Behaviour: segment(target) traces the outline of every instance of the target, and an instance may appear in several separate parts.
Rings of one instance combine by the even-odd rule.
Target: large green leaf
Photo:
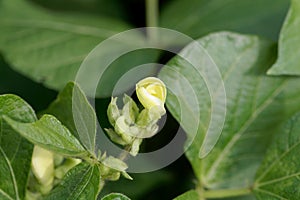
[[[101,200],[130,200],[129,198],[122,194],[118,193],[112,193],[102,198]]]
[[[299,157],[300,151],[300,113],[298,113],[284,124],[281,129],[276,136],[264,159],[264,161],[257,173],[254,187],[254,191],[256,196],[259,200],[271,199],[283,199],[296,200],[300,199],[300,161]]]
[[[300,50],[300,36],[299,32],[300,22],[300,0],[293,0],[288,14],[283,27],[280,34],[279,45],[278,59],[277,61],[268,72],[268,74],[275,75],[300,75],[300,66],[299,62]]]
[[[92,166],[86,163],[81,163],[69,171],[65,176],[60,184],[54,188],[49,195],[45,197],[45,200],[82,200],[94,200],[96,199],[100,189],[100,175],[99,170],[97,166]]]
[[[44,113],[52,114],[53,115],[64,124],[77,139],[80,140],[85,147],[92,152],[96,151],[95,150],[96,124],[97,118],[95,112],[82,91],[74,82],[69,82],[65,87],[59,94],[57,98],[49,107]]]
[[[51,90],[47,89],[40,84],[37,83],[25,77],[18,73],[17,73],[9,67],[8,63],[6,63],[0,55],[0,94],[15,94],[22,97],[25,100],[30,103],[31,106],[37,111],[43,109],[44,109],[48,106],[50,101],[56,96],[56,92],[55,92]]]
[[[8,117],[4,117],[5,121],[16,131],[21,135],[31,142],[44,148],[64,155],[71,156],[79,156],[87,154],[86,150],[84,148],[76,138],[70,133],[68,129],[64,126],[54,117],[50,115],[44,115],[41,119],[36,122],[32,123],[24,123],[16,121]]]
[[[0,199],[7,200],[15,199],[16,200],[23,199],[25,195],[26,186],[31,164],[31,156],[33,148],[32,144],[22,137],[5,122],[2,117],[5,115],[17,121],[30,123],[35,121],[36,117],[34,112],[30,106],[22,99],[14,95],[0,95],[0,181]]]
[[[25,75],[38,82],[41,82],[52,89],[61,90],[67,82],[74,80],[82,62],[93,48],[107,38],[120,32],[131,28],[122,22],[93,15],[81,14],[75,12],[61,13],[48,10],[29,1],[23,0],[4,0],[0,2],[0,24],[1,28],[0,37],[0,51],[2,51],[6,60],[10,63],[15,70]],[[111,65],[111,69],[105,72],[105,76],[100,82],[101,88],[97,91],[97,96],[110,96],[113,86],[123,74],[132,68],[141,64],[155,61],[157,52],[146,53],[142,51],[137,51],[118,59]],[[132,39],[122,46],[132,46],[138,41],[142,41],[144,37],[139,32],[134,35],[131,35]],[[97,67],[94,71],[104,70],[102,63],[98,63]],[[142,72],[145,74],[154,73],[153,69]],[[123,90],[128,89],[128,85],[122,85]],[[84,79],[89,81],[89,74]],[[112,46],[104,47],[108,50]],[[92,84],[97,86],[97,82]]]
[[[194,38],[198,38],[208,33],[221,30],[228,30],[261,35],[267,37],[274,39],[277,39],[285,15],[288,9],[289,1],[287,0],[222,0],[173,0],[162,10],[161,25],[163,27],[174,29],[186,34]]]
[[[200,53],[195,44],[188,45],[179,55],[191,60],[197,65],[193,67],[188,63],[178,56],[172,59],[162,70],[159,75],[169,88],[167,100],[167,106],[173,116],[177,119],[188,134],[189,141],[193,139],[192,133],[196,120],[196,110],[200,110],[200,122],[197,135],[192,144],[186,153],[201,184],[210,189],[223,188],[238,188],[251,186],[257,169],[269,144],[270,138],[280,122],[290,116],[299,109],[299,100],[300,80],[296,78],[283,78],[266,76],[265,72],[274,61],[276,57],[276,46],[271,42],[257,37],[224,32],[220,32],[203,38],[197,41],[205,48]],[[222,120],[218,113],[212,113],[212,104],[218,110],[222,110],[225,105],[227,111],[224,125],[221,136],[210,154],[203,159],[199,159],[199,152],[204,136],[207,141],[218,139],[213,131],[207,136],[207,131],[212,117],[215,115],[212,121],[214,123]],[[217,88],[209,94],[203,78],[198,74],[205,69],[211,69],[215,67],[214,63],[218,66],[226,89],[226,106],[220,99],[220,82],[214,81],[215,77],[210,77]],[[181,110],[188,112],[183,122],[181,118]],[[192,102],[193,94],[197,95],[198,105]],[[193,90],[188,89],[190,84]],[[183,102],[182,106],[177,102]],[[209,58],[215,61],[211,62]]]

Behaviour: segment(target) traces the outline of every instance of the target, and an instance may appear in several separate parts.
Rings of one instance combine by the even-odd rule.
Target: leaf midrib
[[[87,186],[89,182],[90,181],[93,174],[93,167],[91,166],[89,166],[89,167],[84,174],[81,179],[80,182],[82,182],[85,176],[92,170],[92,172],[89,174],[88,181],[86,181],[86,182],[82,188],[80,192],[78,192],[74,199],[77,199],[81,194],[83,190],[84,192],[84,190]],[[75,188],[74,186],[73,192],[69,193],[71,194],[75,193],[76,195],[76,192],[74,192],[78,189],[79,185],[78,187],[79,183]],[[72,199],[69,200],[73,200],[73,198],[71,195]]]
[[[230,140],[219,155],[212,164],[209,170],[208,171],[206,178],[209,180],[215,173],[216,169],[218,168],[220,164],[226,156],[225,156],[239,139],[243,134],[244,132],[251,124],[256,118],[268,105],[272,103],[275,98],[284,88],[286,84],[286,81],[283,81],[280,86],[277,87],[276,90],[273,91],[269,98],[268,98],[262,103],[260,107],[258,107],[256,111],[251,114],[250,116],[241,127],[237,132]]]

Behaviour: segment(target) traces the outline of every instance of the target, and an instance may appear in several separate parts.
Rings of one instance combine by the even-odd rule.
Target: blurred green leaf
[[[200,182],[207,188],[212,189],[251,187],[257,169],[263,157],[272,136],[281,121],[286,119],[299,109],[299,101],[300,79],[295,78],[269,77],[264,74],[276,57],[276,46],[271,42],[257,37],[224,32],[209,35],[197,41],[205,48],[200,52],[195,48],[195,44],[188,45],[179,55],[194,61],[197,66],[193,66],[178,56],[172,59],[162,70],[159,75],[169,88],[167,102],[167,106],[173,116],[177,119],[188,134],[188,140],[193,142],[186,153]],[[215,140],[215,132],[206,136],[212,115],[212,102],[217,110],[221,110],[225,105],[227,111],[224,125],[222,130],[222,134],[214,148],[204,159],[199,159],[199,152],[204,136],[209,140]],[[214,63],[218,66],[225,86],[226,94],[226,106],[220,99],[220,83],[215,77],[211,77],[216,88],[210,95],[203,77],[198,73],[206,68],[213,69]],[[197,136],[193,140],[191,131],[196,124],[195,114],[198,109],[200,110],[200,123]],[[191,98],[194,94],[197,96],[198,104],[193,103]],[[221,116],[216,112],[217,121],[222,121]],[[190,114],[182,117],[182,111],[186,111]],[[210,56],[214,62],[209,61]],[[181,106],[178,101],[183,102]]]
[[[98,16],[85,14],[85,15],[74,12],[64,13],[51,11],[26,0],[4,0],[0,2],[0,24],[1,28],[0,37],[0,51],[2,51],[5,58],[15,70],[52,89],[61,90],[67,82],[74,80],[82,62],[91,51],[101,42],[111,36],[131,28],[131,27],[122,22]],[[146,52],[136,51],[117,59],[105,73],[104,78],[100,80],[99,84],[101,87],[97,92],[97,96],[111,96],[112,89],[123,74],[138,65],[150,62],[154,62],[157,57],[157,51]],[[125,41],[124,46],[134,46],[138,41],[143,42],[144,38],[143,33],[136,32],[132,37],[130,41]],[[93,70],[98,71],[104,70],[104,64],[100,62]],[[144,75],[156,73],[152,68],[143,72]],[[120,90],[130,89],[125,83]],[[106,51],[109,52],[109,48],[113,48],[113,45],[107,47]],[[88,82],[89,76],[83,78]],[[98,83],[92,83],[94,87]]]
[[[102,198],[101,200],[130,200],[129,198],[122,194],[118,193],[112,193]]]
[[[285,123],[277,134],[272,143],[264,159],[264,161],[257,173],[254,188],[254,192],[258,200],[273,199],[283,199],[296,200],[300,199],[300,184],[299,180],[300,172],[300,161],[299,157],[300,151],[300,113],[298,113]]]
[[[35,2],[43,6],[56,11],[72,12],[76,11],[77,12],[91,13],[106,17],[118,18],[122,18],[123,19],[128,17],[125,8],[126,4],[124,1],[114,0],[61,0],[32,0],[30,1]]]
[[[61,154],[68,156],[77,156],[86,155],[87,153],[83,146],[80,143],[69,131],[66,127],[65,127],[54,117],[50,115],[44,115],[41,119],[36,122],[32,123],[24,123],[16,121],[8,117],[3,117],[8,124],[17,132],[31,142],[44,148],[55,152]]]
[[[276,40],[277,40],[282,23],[283,23],[284,17],[288,9],[289,1],[285,0],[219,0],[172,0],[162,11],[161,21],[160,25],[163,27],[174,29],[190,36],[193,38],[198,38],[212,32],[223,30],[238,31],[236,32],[256,34]]]
[[[73,168],[66,174],[61,183],[54,188],[49,195],[45,197],[45,200],[53,200],[80,199],[85,200],[96,199],[100,189],[100,175],[99,170],[97,166],[92,166],[86,163],[81,163]]]
[[[15,199],[23,199],[25,195],[26,187],[27,182],[31,164],[31,158],[33,147],[33,145],[23,138],[4,121],[2,117],[5,115],[17,121],[30,123],[35,121],[36,117],[34,112],[30,106],[23,100],[19,97],[14,95],[0,95],[0,181],[0,199],[6,200]]]
[[[191,190],[175,198],[174,200],[198,200],[200,199],[198,194],[197,191],[193,190]]]
[[[47,113],[53,115],[67,127],[70,131],[86,148],[92,152],[96,151],[95,150],[96,124],[97,118],[94,110],[88,101],[83,92],[78,85],[73,82],[69,82],[65,87],[59,94],[56,100],[49,106],[47,110],[42,113]]]
[[[293,0],[288,14],[283,27],[280,34],[279,45],[279,53],[278,58],[276,62],[268,72],[268,74],[273,75],[300,75],[299,59],[300,53],[300,36],[299,32],[300,22],[300,0]]]
[[[0,94],[15,94],[21,97],[32,106],[35,111],[39,111],[46,108],[52,100],[57,95],[55,91],[50,90],[26,77],[12,70],[6,62],[4,62],[3,58],[0,54]]]

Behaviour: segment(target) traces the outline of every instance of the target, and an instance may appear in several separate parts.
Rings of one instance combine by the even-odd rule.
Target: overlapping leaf
[[[8,200],[14,199],[18,200],[24,198],[25,194],[26,186],[31,164],[31,156],[33,148],[33,145],[23,138],[3,120],[3,116],[8,116],[13,119],[17,121],[26,123],[34,122],[36,118],[35,114],[31,107],[22,99],[14,95],[0,95],[0,181],[0,199]]]
[[[278,58],[277,61],[268,72],[268,74],[275,75],[300,75],[300,66],[299,62],[300,50],[300,37],[299,33],[300,21],[300,0],[293,0],[288,14],[283,27],[280,34]]]
[[[70,131],[86,148],[92,152],[94,152],[95,146],[96,128],[96,124],[97,118],[95,112],[82,91],[79,86],[72,82],[69,82],[65,87],[59,94],[57,98],[49,107],[44,113],[52,114],[60,120]]]
[[[276,136],[264,159],[262,166],[260,167],[256,176],[255,184],[254,189],[256,196],[259,200],[272,199],[282,199],[295,200],[300,199],[300,161],[299,157],[300,151],[300,113],[298,113],[283,125],[281,129]]]
[[[77,139],[70,133],[68,129],[64,126],[54,117],[50,115],[44,115],[41,119],[36,122],[32,123],[24,123],[16,121],[8,117],[4,117],[5,121],[17,132],[31,142],[44,148],[64,155],[71,156],[78,156],[87,155],[87,152]]]
[[[269,77],[264,74],[276,58],[276,46],[271,42],[257,37],[224,32],[213,34],[198,40],[218,67],[222,76],[226,91],[226,105],[218,103],[218,91],[209,95],[206,83],[199,73],[204,66],[213,68],[215,63],[207,62],[207,53],[194,50],[194,45],[187,46],[180,55],[186,58],[191,58],[198,63],[198,67],[193,67],[188,63],[178,56],[171,60],[162,70],[159,75],[166,84],[170,90],[166,105],[172,114],[181,124],[188,134],[193,143],[186,153],[199,180],[206,187],[211,189],[248,187],[252,185],[256,171],[268,146],[273,133],[278,128],[278,124],[299,109],[299,100],[300,80],[296,78],[289,78]],[[222,109],[225,105],[227,111],[224,125],[221,136],[213,150],[208,156],[201,160],[199,156],[199,150],[205,136],[213,140],[217,139],[214,134],[206,135],[212,115],[211,106],[212,101],[217,109]],[[190,131],[194,124],[195,110],[200,110],[200,122],[196,138],[192,138]],[[190,113],[183,123],[181,118],[182,110]],[[198,105],[194,104],[191,100],[192,95],[197,95]],[[194,90],[188,90],[190,85]],[[180,99],[183,105],[179,105]]]
[[[100,175],[99,170],[97,166],[92,166],[86,163],[81,163],[69,171],[65,176],[60,184],[54,188],[49,195],[45,197],[45,200],[71,200],[75,199],[90,200],[94,200],[96,199],[100,189]]]

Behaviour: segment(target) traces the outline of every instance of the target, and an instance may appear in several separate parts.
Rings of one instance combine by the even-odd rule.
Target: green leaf
[[[97,166],[92,166],[86,163],[81,163],[70,170],[65,176],[60,184],[53,189],[49,195],[45,197],[45,200],[71,200],[76,199],[85,200],[96,199],[100,189],[100,175],[99,170]]]
[[[263,0],[265,1],[257,0],[184,0],[186,1],[178,0],[173,0],[162,11],[161,21],[160,25],[163,27],[174,29],[190,36],[194,38],[198,38],[212,32],[223,30],[238,31],[236,32],[256,34],[277,40],[282,23],[283,23],[284,17],[288,9],[289,1],[285,0]]]
[[[166,103],[169,110],[178,121],[188,134],[188,142],[193,142],[186,153],[200,182],[208,189],[242,188],[251,186],[257,169],[262,160],[273,133],[277,129],[280,122],[288,118],[299,109],[299,98],[300,82],[299,78],[272,77],[266,76],[265,72],[276,57],[276,46],[271,42],[257,37],[224,32],[209,35],[197,41],[205,48],[201,51],[197,50],[195,44],[188,45],[179,55],[191,60],[196,64],[195,68],[178,56],[172,59],[160,72],[159,76],[166,84],[169,89]],[[224,109],[223,101],[220,101],[221,82],[214,77],[209,77],[216,89],[209,92],[203,78],[198,72],[207,69],[214,69],[214,63],[218,66],[223,80],[226,92],[226,116],[224,125],[221,130],[221,135],[218,140],[215,130],[207,136],[208,127],[218,131],[219,122],[223,120],[218,111]],[[199,152],[204,136],[207,141],[218,141],[211,152],[203,159],[199,159]],[[193,139],[194,126],[198,126],[198,135]],[[198,104],[193,103],[193,94],[197,96]],[[195,123],[199,120],[196,110],[200,110],[200,124]],[[211,109],[213,104],[216,109],[216,113]],[[181,120],[181,114],[188,113]]]
[[[44,113],[47,113],[53,115],[67,127],[70,131],[92,154],[95,150],[96,125],[97,119],[96,114],[94,110],[85,96],[82,90],[73,82],[69,82],[65,87],[59,94],[57,98],[48,108]]]
[[[32,123],[24,123],[16,121],[8,117],[4,116],[5,121],[16,131],[24,137],[31,142],[44,148],[55,152],[61,154],[68,156],[82,156],[88,154],[84,148],[76,138],[70,133],[68,129],[64,126],[54,117],[50,115],[44,115],[41,119],[36,122]]]
[[[52,89],[61,90],[69,81],[74,80],[82,62],[93,49],[101,42],[111,36],[131,28],[122,22],[94,15],[84,14],[73,12],[64,13],[51,11],[26,0],[4,0],[0,2],[0,24],[1,28],[0,37],[0,51],[2,51],[5,58],[12,66],[15,70],[36,81],[41,82],[46,86]],[[105,76],[100,80],[99,85],[106,85],[97,90],[97,96],[110,96],[114,86],[124,73],[136,66],[146,63],[155,61],[158,52],[147,53],[139,51],[124,56],[111,65],[111,68],[105,72]],[[133,39],[123,46],[134,46],[136,42],[144,40],[144,36],[140,33],[132,35]],[[150,67],[145,70],[140,73],[146,75],[155,73],[155,69]],[[97,68],[89,73],[103,71],[104,66],[99,62]],[[121,84],[119,89],[122,93],[125,89],[131,88],[126,84]],[[88,82],[90,77],[87,74],[83,79]],[[90,87],[97,85],[94,81]],[[106,50],[108,53],[108,48],[113,48],[111,44]]]
[[[295,200],[300,199],[300,161],[299,157],[300,151],[300,113],[298,113],[286,122],[278,132],[271,145],[264,159],[264,161],[257,173],[254,188],[254,192],[258,200],[273,199],[284,199]]]
[[[0,199],[8,200],[17,199],[15,200],[23,199],[25,195],[27,181],[30,169],[31,163],[31,157],[33,148],[32,144],[22,137],[5,122],[2,117],[5,115],[17,121],[24,122],[34,122],[36,118],[35,114],[32,108],[23,100],[19,97],[14,95],[0,95],[0,181]]]
[[[118,193],[112,193],[108,195],[107,195],[100,200],[130,200],[129,198],[122,194]]]
[[[175,198],[174,200],[198,200],[200,199],[198,194],[197,191],[193,190],[189,190],[191,191],[186,192],[183,194]]]
[[[299,33],[300,19],[300,0],[293,0],[289,11],[280,34],[278,58],[276,62],[268,72],[268,74],[273,75],[300,75],[299,59],[300,51],[300,37]]]
[[[112,156],[109,156],[103,160],[102,163],[106,166],[121,172],[125,172],[125,171],[128,167],[126,163],[123,161],[119,159]]]

